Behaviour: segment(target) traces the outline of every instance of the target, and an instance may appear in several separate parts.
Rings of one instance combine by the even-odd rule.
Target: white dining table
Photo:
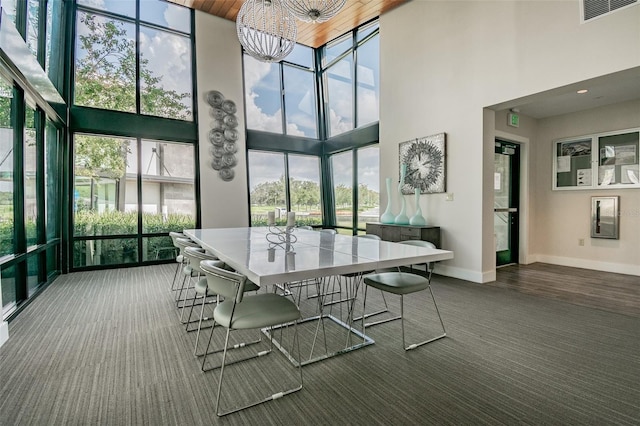
[[[448,260],[453,258],[453,251],[427,248],[378,240],[341,235],[296,228],[254,227],[191,229],[183,231],[186,235],[259,286],[317,278],[341,274],[347,274],[401,266]]]
[[[346,274],[351,274],[402,266],[420,264],[453,259],[453,252],[445,250],[428,248],[370,239],[289,227],[270,227],[213,228],[184,230],[186,235],[212,254],[259,286],[278,285]],[[269,334],[276,346],[295,364],[305,365],[351,351],[374,343],[373,339],[352,327],[353,302],[357,296],[357,286],[346,322],[322,311],[323,303],[319,303],[320,313],[303,321],[323,320],[327,318],[347,330],[348,335],[344,345],[334,349],[327,349],[320,355],[315,356],[312,350],[308,358],[297,360]],[[357,341],[352,341],[351,335],[359,336]],[[314,341],[319,336],[317,326]]]

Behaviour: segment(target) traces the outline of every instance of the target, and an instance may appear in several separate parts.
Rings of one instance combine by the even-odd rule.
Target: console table
[[[383,240],[388,241],[395,242],[407,240],[422,240],[432,242],[439,250],[441,247],[441,234],[440,227],[434,226],[421,226],[407,225],[385,224],[377,222],[366,223],[366,230],[367,234],[374,234],[378,236]]]

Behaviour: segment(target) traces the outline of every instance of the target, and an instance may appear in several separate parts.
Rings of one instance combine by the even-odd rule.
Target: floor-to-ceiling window
[[[14,314],[60,272],[61,236],[60,232],[61,212],[59,203],[62,186],[60,160],[64,119],[50,106],[49,102],[64,102],[53,85],[48,81],[44,70],[50,57],[45,54],[52,44],[63,45],[61,39],[52,38],[50,27],[61,25],[60,19],[62,0],[2,1],[3,11],[14,25],[2,24],[3,37],[13,39],[12,43],[3,45],[3,63],[0,67],[3,76],[0,80],[0,269],[3,319]],[[58,77],[57,70],[51,69],[51,78]],[[21,36],[24,42],[15,42]],[[22,65],[13,65],[15,60]]]
[[[90,0],[77,0],[75,15],[75,32],[74,65],[71,116],[73,179],[70,191],[72,217],[70,229],[71,245],[69,265],[70,269],[145,263],[175,258],[175,250],[167,233],[195,227],[198,221],[197,200],[197,126],[194,115],[194,89],[192,43],[192,10],[159,0],[117,1],[97,2]]]
[[[297,45],[291,54],[280,63],[264,63],[244,54],[244,71],[251,224],[262,225],[267,222],[267,212],[274,210],[278,221],[286,222],[286,212],[295,211],[298,225],[310,225],[336,228],[345,233],[354,234],[364,229],[367,221],[377,220],[379,199],[379,157],[376,143],[378,139],[379,61],[378,27],[377,21],[363,26],[318,49]]]

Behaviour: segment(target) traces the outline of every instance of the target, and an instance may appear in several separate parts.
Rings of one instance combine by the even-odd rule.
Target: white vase
[[[420,189],[416,187],[415,191],[415,195],[416,213],[411,218],[409,222],[411,224],[409,225],[422,226],[426,225],[426,221],[424,217],[422,216],[422,212],[420,204],[419,205]]]
[[[395,218],[394,223],[400,225],[405,225],[409,224],[409,218],[406,213],[406,201],[404,196],[402,193],[402,187],[404,183],[407,168],[406,164],[402,164],[401,167],[400,177],[400,181],[398,187],[398,193],[401,203],[401,210],[399,214]]]
[[[391,178],[386,178],[387,203],[386,209],[380,218],[380,222],[384,224],[393,224],[395,220],[395,216],[391,210],[392,197],[391,196]]]

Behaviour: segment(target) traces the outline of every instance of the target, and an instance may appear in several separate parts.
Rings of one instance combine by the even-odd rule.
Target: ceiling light
[[[347,0],[282,0],[285,7],[289,9],[297,18],[305,22],[319,23],[327,21],[338,13],[344,5]]]
[[[580,94],[584,94],[588,92],[588,90],[586,89],[580,89],[582,90],[578,90],[577,93]]]
[[[294,16],[288,9],[283,6],[281,0],[247,0],[243,4],[237,16],[236,25],[238,38],[247,53],[251,56],[263,62],[278,62],[287,56],[294,48],[297,36],[297,29]]]

